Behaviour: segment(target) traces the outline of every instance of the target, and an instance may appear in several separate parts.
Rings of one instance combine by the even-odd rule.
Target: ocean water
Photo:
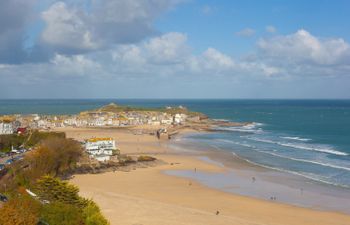
[[[162,107],[170,105],[183,105],[192,110],[202,112],[215,119],[244,122],[252,122],[252,124],[240,127],[217,127],[217,132],[185,136],[183,141],[214,149],[228,151],[250,162],[264,167],[299,175],[315,181],[343,187],[350,188],[350,100],[183,100],[179,99],[175,100],[106,99],[100,100],[0,100],[0,114],[27,113],[54,114],[73,114],[81,111],[100,107],[111,102],[135,106],[154,107]]]

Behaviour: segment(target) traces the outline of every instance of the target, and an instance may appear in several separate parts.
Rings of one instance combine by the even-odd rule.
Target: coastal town
[[[186,121],[200,121],[200,116],[198,115],[191,116],[184,113],[174,113],[174,114],[158,111],[120,111],[116,112],[97,110],[95,111],[82,112],[76,115],[42,115],[36,114],[22,115],[18,114],[14,115],[7,115],[0,117],[0,134],[10,134],[18,132],[22,132],[26,129],[32,129],[47,130],[65,127],[125,127],[141,125],[153,125],[157,126],[162,125],[178,125],[182,124]],[[178,110],[186,111],[186,109],[182,106],[178,106]],[[117,108],[115,104],[111,103],[108,107]],[[165,109],[170,110],[175,109],[172,107],[168,107]]]
[[[181,106],[172,107],[168,106],[163,109],[152,109],[136,108],[121,106],[112,103],[98,109],[89,111],[82,112],[76,115],[43,115],[35,114],[23,115],[19,114],[13,115],[5,115],[0,117],[0,135],[23,134],[36,130],[50,132],[58,129],[71,128],[128,128],[133,127],[148,126],[154,131],[154,135],[159,139],[162,133],[167,133],[167,129],[171,127],[180,127],[188,123],[199,122],[205,117],[201,114],[195,113],[188,111],[185,107]],[[112,156],[120,155],[120,153],[115,140],[110,137],[91,137],[83,140],[82,145],[89,157],[101,162],[106,162],[110,160]],[[19,146],[11,145],[11,149],[8,149],[4,162],[0,162],[2,168],[6,164],[10,164],[15,161],[21,159],[23,154],[31,149],[26,149],[23,144]]]

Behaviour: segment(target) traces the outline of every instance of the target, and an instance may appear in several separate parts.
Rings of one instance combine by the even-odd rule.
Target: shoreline
[[[275,201],[262,200],[254,197],[247,197],[241,194],[229,193],[209,187],[195,179],[166,175],[164,171],[174,170],[179,171],[192,171],[196,168],[196,173],[223,174],[228,173],[230,169],[221,161],[222,165],[213,163],[215,159],[205,160],[197,158],[204,154],[192,155],[188,152],[180,152],[170,148],[168,141],[157,141],[154,137],[147,135],[134,135],[127,131],[107,131],[102,129],[93,130],[69,130],[66,136],[80,139],[85,135],[97,134],[96,135],[114,134],[121,147],[122,153],[124,149],[127,154],[137,154],[144,153],[151,154],[167,164],[148,168],[137,169],[130,172],[107,173],[95,175],[76,175],[70,182],[79,186],[82,194],[87,197],[93,197],[99,204],[102,210],[113,224],[135,224],[135,220],[139,220],[146,224],[164,224],[167,218],[157,214],[156,218],[152,218],[148,209],[141,210],[145,215],[138,218],[126,218],[121,215],[115,216],[116,210],[125,210],[132,214],[136,206],[131,202],[138,201],[157,207],[161,204],[166,204],[168,218],[175,215],[168,215],[180,211],[185,217],[183,221],[175,220],[166,224],[233,224],[249,224],[253,222],[259,224],[345,224],[350,222],[350,216],[336,212],[315,210],[308,208],[303,208]],[[283,218],[274,214],[278,212],[286,217],[293,218],[295,213],[301,213],[295,221],[286,222]],[[126,202],[124,206],[115,206],[108,198],[122,199]],[[237,169],[241,171],[245,169],[243,164],[236,164]],[[199,216],[191,210],[198,210],[206,215]],[[237,206],[237,201],[247,207],[243,209]],[[215,211],[220,211],[224,216],[217,217]],[[220,207],[212,206],[208,203],[216,204]],[[194,223],[185,223],[189,219]],[[116,223],[122,219],[123,223]],[[132,139],[138,137],[136,141]]]
[[[322,211],[331,211],[343,213],[350,215],[350,203],[346,200],[350,194],[350,189],[339,186],[336,186],[312,180],[299,175],[264,167],[250,162],[242,158],[231,152],[224,150],[207,150],[195,149],[193,154],[197,154],[199,159],[209,163],[218,165],[226,169],[225,174],[219,173],[215,174],[209,173],[195,173],[191,170],[185,171],[177,171],[175,170],[165,171],[165,174],[173,176],[183,177],[188,179],[192,179],[208,187],[223,191],[227,193],[236,194],[268,201],[271,201],[271,197],[275,197],[274,202]]]

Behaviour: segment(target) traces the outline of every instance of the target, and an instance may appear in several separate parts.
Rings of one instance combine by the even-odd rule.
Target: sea
[[[320,183],[346,188],[350,188],[350,100],[242,100],[210,99],[205,100],[163,99],[78,99],[70,100],[65,99],[45,100],[17,100],[0,100],[0,114],[75,114],[85,110],[95,109],[112,102],[125,105],[147,107],[184,106],[193,111],[198,111],[208,115],[211,119],[239,122],[248,122],[249,124],[238,127],[217,127],[215,132],[186,135],[182,140],[186,142],[199,145],[219,151],[229,152],[252,164],[270,169],[295,175]]]

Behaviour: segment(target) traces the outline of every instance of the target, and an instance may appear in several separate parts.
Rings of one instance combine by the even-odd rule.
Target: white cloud
[[[275,33],[277,30],[274,26],[270,25],[268,26],[266,26],[265,30],[267,31],[265,32],[271,33]]]
[[[208,48],[203,54],[203,60],[204,58],[203,66],[210,69],[220,69],[218,70],[226,69],[230,69],[234,68],[235,64],[233,59],[230,57],[213,48]]]
[[[72,9],[68,8],[64,2],[57,2],[51,6],[48,10],[42,13],[42,19],[46,22],[46,26],[42,34],[42,39],[48,44],[60,48],[67,49],[86,50],[90,50],[97,49],[99,45],[96,40],[92,40],[93,36],[90,30],[91,29],[84,18],[84,12],[80,11],[76,9]]]
[[[236,32],[236,35],[242,37],[250,37],[255,35],[255,30],[250,28],[246,28],[240,31]]]
[[[87,76],[94,75],[94,73],[98,70],[100,71],[101,68],[100,64],[99,64],[95,62],[83,55],[66,56],[64,55],[56,54],[54,58],[50,61],[50,64],[46,65],[50,69],[54,68],[53,70],[57,73],[61,75],[78,76]]]
[[[340,38],[321,39],[314,36],[305,30],[300,30],[293,34],[282,36],[278,36],[267,39],[261,39],[258,43],[258,47],[263,57],[269,57],[279,61],[282,60],[288,63],[300,63],[324,65],[332,65],[349,63],[350,57],[350,48],[349,44]]]
[[[259,65],[263,73],[264,74],[269,77],[272,76],[277,75],[282,72],[281,71],[279,68],[271,66],[268,66],[264,64],[261,64]]]
[[[10,71],[19,79],[31,79],[27,74],[34,76],[41,80],[59,79],[61,77],[69,78],[94,79],[99,79],[99,77],[107,77],[112,81],[115,79],[123,79],[151,77],[155,79],[159,77],[169,76],[173,77],[182,76],[186,76],[192,79],[192,75],[197,75],[206,76],[210,79],[211,75],[230,76],[240,76],[252,71],[262,71],[261,67],[251,63],[236,62],[232,57],[225,54],[214,48],[209,48],[202,53],[197,55],[192,52],[187,42],[187,36],[182,33],[170,32],[157,37],[152,38],[139,44],[127,44],[119,45],[103,51],[81,55],[75,55],[71,56],[62,54],[57,54],[47,63],[31,63],[8,67],[4,65],[0,67],[0,71]],[[274,73],[267,69],[264,70],[270,71],[268,75]],[[260,72],[263,76],[267,74]]]
[[[103,0],[105,1],[92,0],[91,5],[89,10],[84,9],[81,5],[75,5],[62,2],[56,2],[48,9],[42,13],[42,17],[46,24],[46,26],[42,35],[42,40],[47,44],[54,47],[57,51],[66,53],[73,52],[82,52],[105,48],[116,44],[135,43],[156,32],[153,26],[154,20],[160,15],[168,10],[180,1],[174,0],[167,1],[159,0],[137,0],[133,1],[125,0]]]
[[[258,48],[253,57],[238,59],[215,48],[211,47],[200,53],[194,53],[188,43],[186,34],[175,32],[166,33],[134,44],[120,44],[98,51],[75,55],[57,53],[48,63],[29,63],[17,65],[0,64],[0,80],[13,83],[39,85],[45,86],[46,83],[68,85],[69,81],[72,85],[84,83],[93,86],[98,83],[101,87],[107,84],[121,85],[125,89],[138,81],[142,87],[142,82],[153,82],[156,86],[158,81],[167,84],[176,83],[181,86],[181,82],[193,83],[205,81],[209,84],[219,82],[228,86],[230,82],[245,82],[250,83],[292,79],[297,78],[318,77],[322,76],[335,77],[350,74],[349,58],[347,53],[348,44],[341,39],[324,39],[315,37],[306,31],[302,30],[293,34],[263,39],[258,42]],[[329,54],[333,57],[331,61]]]
[[[111,51],[112,61],[126,64],[127,65],[137,65],[137,67],[139,67],[144,64],[146,63],[146,59],[142,56],[141,48],[136,45],[133,45],[129,44],[131,45],[126,45],[120,46],[115,49]]]
[[[189,48],[186,43],[187,39],[186,35],[181,33],[171,32],[173,33],[168,33],[161,36],[153,38],[143,46],[146,51],[146,53],[151,62],[160,63],[178,63],[182,61],[189,53]]]

